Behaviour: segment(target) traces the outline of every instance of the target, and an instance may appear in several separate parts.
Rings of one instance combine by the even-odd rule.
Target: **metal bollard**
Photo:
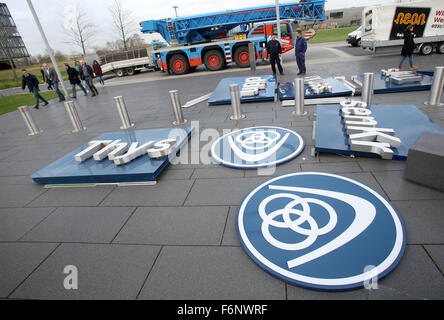
[[[430,106],[443,106],[444,104],[440,103],[441,95],[443,90],[444,80],[444,67],[442,66],[438,66],[440,67],[435,67],[434,74],[433,83],[431,88],[429,100],[423,104]]]
[[[304,100],[305,96],[304,83],[304,79],[302,78],[297,78],[295,79],[294,80],[294,84],[295,104],[295,111],[292,112],[292,114],[298,116],[302,116],[307,115],[307,111],[304,111]]]
[[[83,126],[76,109],[74,104],[73,101],[66,101],[64,104],[67,112],[70,118],[74,128],[73,133],[78,132],[84,131],[87,128],[83,127]]]
[[[28,136],[31,136],[36,135],[42,132],[44,132],[38,128],[33,119],[30,112],[29,111],[29,107],[25,106],[20,106],[22,107],[18,107],[18,109],[26,124],[29,130]]]
[[[250,70],[251,70],[253,74],[256,74],[256,53],[255,49],[254,44],[250,42],[251,43],[248,43],[249,54],[250,60]]]
[[[230,117],[231,120],[237,120],[244,119],[246,116],[241,113],[240,104],[240,97],[239,88],[238,84],[232,84],[229,86],[231,102],[233,113]]]
[[[173,90],[169,91],[172,107],[175,120],[173,123],[175,125],[180,125],[186,123],[187,121],[188,120],[184,119],[182,108],[179,97],[178,90]]]
[[[127,110],[124,100],[122,96],[115,96],[114,99],[122,124],[123,125],[119,128],[122,129],[128,129],[135,126],[133,122],[132,124]]]
[[[374,77],[374,73],[364,73],[363,85],[362,86],[361,100],[367,104],[369,107],[372,103],[374,89],[373,88]]]

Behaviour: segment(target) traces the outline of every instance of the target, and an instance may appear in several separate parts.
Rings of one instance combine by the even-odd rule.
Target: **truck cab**
[[[255,25],[253,29],[249,33],[247,38],[250,39],[261,38],[262,36],[263,40],[259,43],[262,48],[264,43],[266,47],[266,43],[271,40],[271,36],[273,35],[277,36],[277,22],[268,22],[266,23],[262,23]],[[281,21],[281,39],[282,51],[283,53],[293,49],[294,45],[294,34],[290,23],[286,21]],[[267,57],[261,57],[264,59]]]
[[[348,34],[347,39],[346,37],[346,42],[353,46],[353,47],[357,47],[361,46],[361,42],[362,26],[359,27],[359,28],[352,32]]]

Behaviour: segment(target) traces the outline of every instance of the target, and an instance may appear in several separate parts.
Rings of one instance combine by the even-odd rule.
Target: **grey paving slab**
[[[444,297],[444,278],[422,247],[418,245],[408,245],[402,259],[397,267],[383,279],[379,279],[380,287],[378,290],[372,290],[369,299],[375,300],[384,299],[438,299],[442,300]]]
[[[131,214],[135,208],[131,207],[61,207],[56,210],[46,219],[30,232],[24,236],[21,240],[26,241],[67,242],[110,243]]]
[[[149,246],[82,244],[62,244],[11,296],[11,298],[38,299],[120,299],[124,300],[135,299],[161,247]],[[65,290],[64,285],[64,280],[69,274],[64,274],[65,266],[75,266],[78,271],[78,289]]]
[[[401,216],[405,224],[407,235],[407,243],[418,244],[437,244],[444,243],[444,221],[443,216],[444,200],[425,200],[423,201],[392,201],[393,205]]]
[[[0,255],[1,259],[0,268],[0,297],[5,298],[24,280],[28,277],[31,273],[57,246],[57,244],[44,243],[0,243]]]
[[[363,172],[365,173],[341,173],[340,175],[350,178],[362,183],[367,186],[378,192],[381,195],[387,199],[388,198],[386,194],[379,184],[373,176],[372,174],[368,172]]]
[[[31,202],[28,206],[32,207],[61,206],[95,206],[100,204],[101,202],[115,187],[111,186],[99,186],[95,187],[80,187],[56,188],[50,189],[44,194]]]
[[[228,178],[240,178],[244,176],[245,172],[245,170],[238,170],[221,166],[214,168],[196,168],[191,178],[198,179],[211,179],[215,178],[219,179]]]
[[[112,243],[146,244],[173,245],[220,245],[221,240],[228,213],[228,207],[214,207],[146,207],[137,209]]]
[[[41,144],[28,146],[25,148],[21,148],[17,151],[2,159],[2,161],[9,162],[7,161],[36,160],[48,160],[46,159],[52,160],[57,159],[72,151],[72,147],[63,143],[57,143],[52,144]]]
[[[436,265],[436,266],[444,277],[444,244],[439,244],[441,245],[428,245],[424,246],[426,250],[431,257],[431,258]]]
[[[298,161],[292,160],[294,161],[291,161],[275,167],[265,168],[254,169],[245,171],[245,176],[248,177],[266,177],[277,176],[289,173],[297,172],[301,171],[301,166],[299,161]]]
[[[17,241],[35,226],[49,215],[56,208],[5,208],[0,210],[0,241]]]
[[[30,176],[11,176],[7,177],[0,177],[0,185],[29,185],[32,180]]]
[[[367,300],[369,296],[369,293],[367,289],[359,289],[350,291],[340,292],[329,292],[317,291],[305,288],[294,286],[287,284],[287,296],[288,300]]]
[[[363,171],[370,171],[374,172],[379,171],[395,171],[404,170],[407,162],[403,161],[382,160],[380,159],[368,159],[368,160],[361,158],[356,158],[356,160],[359,164]]]
[[[36,198],[40,195],[44,194],[47,190],[43,189],[41,186],[29,184],[30,185],[3,185],[0,189],[0,207],[23,207],[30,202]]]
[[[196,181],[185,203],[186,206],[205,205],[239,205],[241,201],[248,193],[252,189],[264,181],[264,178],[236,178],[234,179],[208,179],[196,180]]]
[[[150,186],[138,186],[118,187],[102,202],[101,206],[179,206],[183,204],[193,184],[194,180],[168,180],[164,181],[159,181],[156,185]]]
[[[194,171],[194,169],[183,169],[171,170],[174,169],[174,165],[170,165],[167,170],[165,170],[156,178],[160,181],[167,180],[180,180],[189,179],[192,175]]]
[[[416,200],[439,199],[444,199],[444,192],[440,192],[408,181],[404,179],[403,174],[404,176],[404,171],[389,171],[385,172],[375,172],[373,173],[375,177],[388,196],[390,200]]]
[[[319,153],[318,157],[320,162],[330,163],[331,162],[352,162],[356,161],[356,158],[344,155],[335,154],[323,153]]]
[[[220,167],[211,157],[208,153],[209,149],[206,150],[196,151],[190,151],[186,150],[182,151],[180,155],[172,160],[170,164],[169,169],[173,170],[178,169],[193,169],[202,168],[206,169]]]
[[[306,164],[304,163],[301,164],[302,171],[319,171],[333,173],[337,173],[358,172],[362,172],[361,168],[359,166],[356,162],[339,162],[335,163],[319,163],[315,164],[311,163]]]
[[[222,245],[229,246],[241,246],[238,235],[237,230],[237,218],[238,206],[231,206],[229,212],[224,232],[223,236]]]
[[[10,162],[0,162],[0,176],[29,175],[29,182],[32,182],[31,175],[35,172],[45,167],[50,164],[53,160],[32,160],[29,159],[25,160]]]
[[[285,283],[272,277],[259,268],[239,247],[169,247],[163,248],[138,299],[185,299],[189,300],[200,299],[228,299],[232,300],[243,299],[247,300],[264,299],[285,299]]]

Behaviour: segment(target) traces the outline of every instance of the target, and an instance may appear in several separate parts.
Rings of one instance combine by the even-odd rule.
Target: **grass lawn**
[[[0,90],[9,88],[20,87],[21,85],[22,74],[21,70],[24,68],[28,70],[28,72],[36,76],[41,84],[44,83],[40,70],[41,64],[36,65],[21,67],[17,67],[16,71],[18,82],[15,82],[12,70],[0,70]],[[74,61],[59,61],[58,64],[60,70],[62,74],[63,79],[67,81],[68,77],[64,64],[66,62],[72,67],[74,67]],[[53,63],[48,63],[48,65],[51,69],[53,67]]]
[[[310,44],[319,43],[332,42],[339,41],[343,41],[345,42],[347,35],[351,32],[356,30],[360,26],[354,26],[352,27],[348,27],[335,29],[323,30],[318,30],[316,33],[315,37],[309,40],[308,43]]]
[[[26,94],[21,94],[6,96],[0,96],[0,115],[9,112],[14,111],[20,106],[34,106],[35,102],[34,95],[30,93],[24,93]],[[50,100],[58,97],[55,91],[46,91],[44,92],[40,92],[41,96],[43,96],[46,100]],[[73,91],[69,89],[68,92],[70,93]],[[44,104],[40,103],[40,107]]]

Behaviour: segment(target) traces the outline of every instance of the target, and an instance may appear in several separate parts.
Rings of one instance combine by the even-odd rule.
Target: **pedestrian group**
[[[64,64],[67,72],[69,81],[72,87],[72,98],[76,99],[77,96],[76,85],[83,91],[85,96],[87,96],[89,91],[93,97],[100,94],[94,84],[93,80],[96,76],[100,83],[104,86],[103,73],[101,67],[97,60],[94,60],[92,67],[83,61],[75,61],[75,67],[71,67],[68,63]],[[25,90],[25,87],[28,87],[29,92],[33,93],[35,100],[35,109],[39,109],[39,104],[40,100],[43,101],[44,105],[48,105],[48,101],[40,95],[39,82],[36,76],[30,73],[26,69],[22,69],[22,89]],[[59,79],[55,69],[51,68],[44,62],[40,70],[44,81],[48,86],[48,90],[53,90],[58,94],[59,102],[66,101],[65,97],[59,88]]]

